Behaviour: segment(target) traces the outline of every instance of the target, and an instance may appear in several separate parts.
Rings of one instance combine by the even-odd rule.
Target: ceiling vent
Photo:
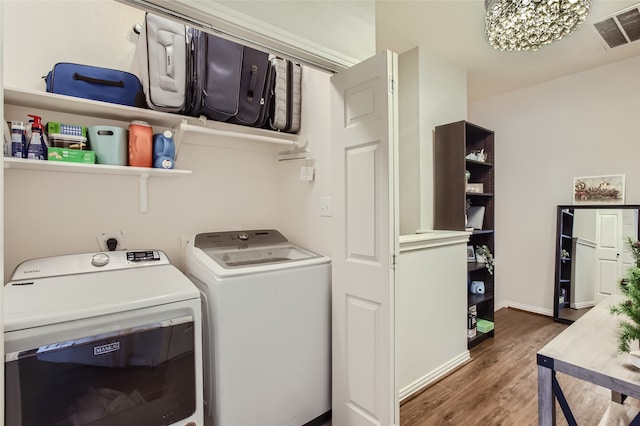
[[[593,23],[594,28],[603,42],[606,48],[610,49],[633,42],[640,40],[640,3],[629,8],[624,9]]]

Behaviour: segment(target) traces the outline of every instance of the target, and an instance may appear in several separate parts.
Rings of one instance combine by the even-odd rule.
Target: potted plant
[[[493,275],[494,263],[494,259],[492,254],[487,245],[480,246],[476,246],[476,261],[480,263],[485,263],[485,266],[490,274]]]
[[[631,351],[630,343],[634,341],[640,341],[640,241],[635,240],[628,238],[626,242],[634,258],[634,265],[628,268],[624,277],[618,283],[620,290],[624,297],[623,301],[610,307],[611,314],[627,316],[627,320],[621,320],[618,325],[619,330],[618,335],[618,351],[621,353],[625,352],[630,354],[631,361],[635,366],[640,367],[640,351],[637,350]]]

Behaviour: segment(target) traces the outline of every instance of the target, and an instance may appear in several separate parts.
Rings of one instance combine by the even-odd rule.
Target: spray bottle
[[[31,138],[27,148],[27,158],[34,160],[46,160],[48,153],[48,148],[44,140],[42,132],[42,125],[40,116],[32,115],[27,115],[33,118],[33,122],[31,128]]]

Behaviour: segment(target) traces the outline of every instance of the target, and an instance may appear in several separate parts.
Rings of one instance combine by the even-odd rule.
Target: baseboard
[[[545,309],[538,307],[508,301],[504,301],[500,303],[500,307],[508,307],[517,309],[546,316],[553,316],[553,310]],[[495,309],[499,309],[497,306]]]
[[[579,309],[590,308],[596,305],[596,302],[594,301],[590,301],[588,302],[584,302],[572,303],[570,304],[571,308],[575,309]]]
[[[471,359],[470,358],[470,352],[467,350],[436,369],[432,371],[405,387],[399,390],[399,400],[402,401],[420,391],[427,386],[442,378]]]

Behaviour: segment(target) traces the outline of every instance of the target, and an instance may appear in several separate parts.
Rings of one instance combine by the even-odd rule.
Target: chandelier
[[[486,36],[489,43],[498,50],[534,51],[543,45],[548,44],[569,34],[581,25],[585,20],[591,6],[591,0],[485,0],[486,18]]]

